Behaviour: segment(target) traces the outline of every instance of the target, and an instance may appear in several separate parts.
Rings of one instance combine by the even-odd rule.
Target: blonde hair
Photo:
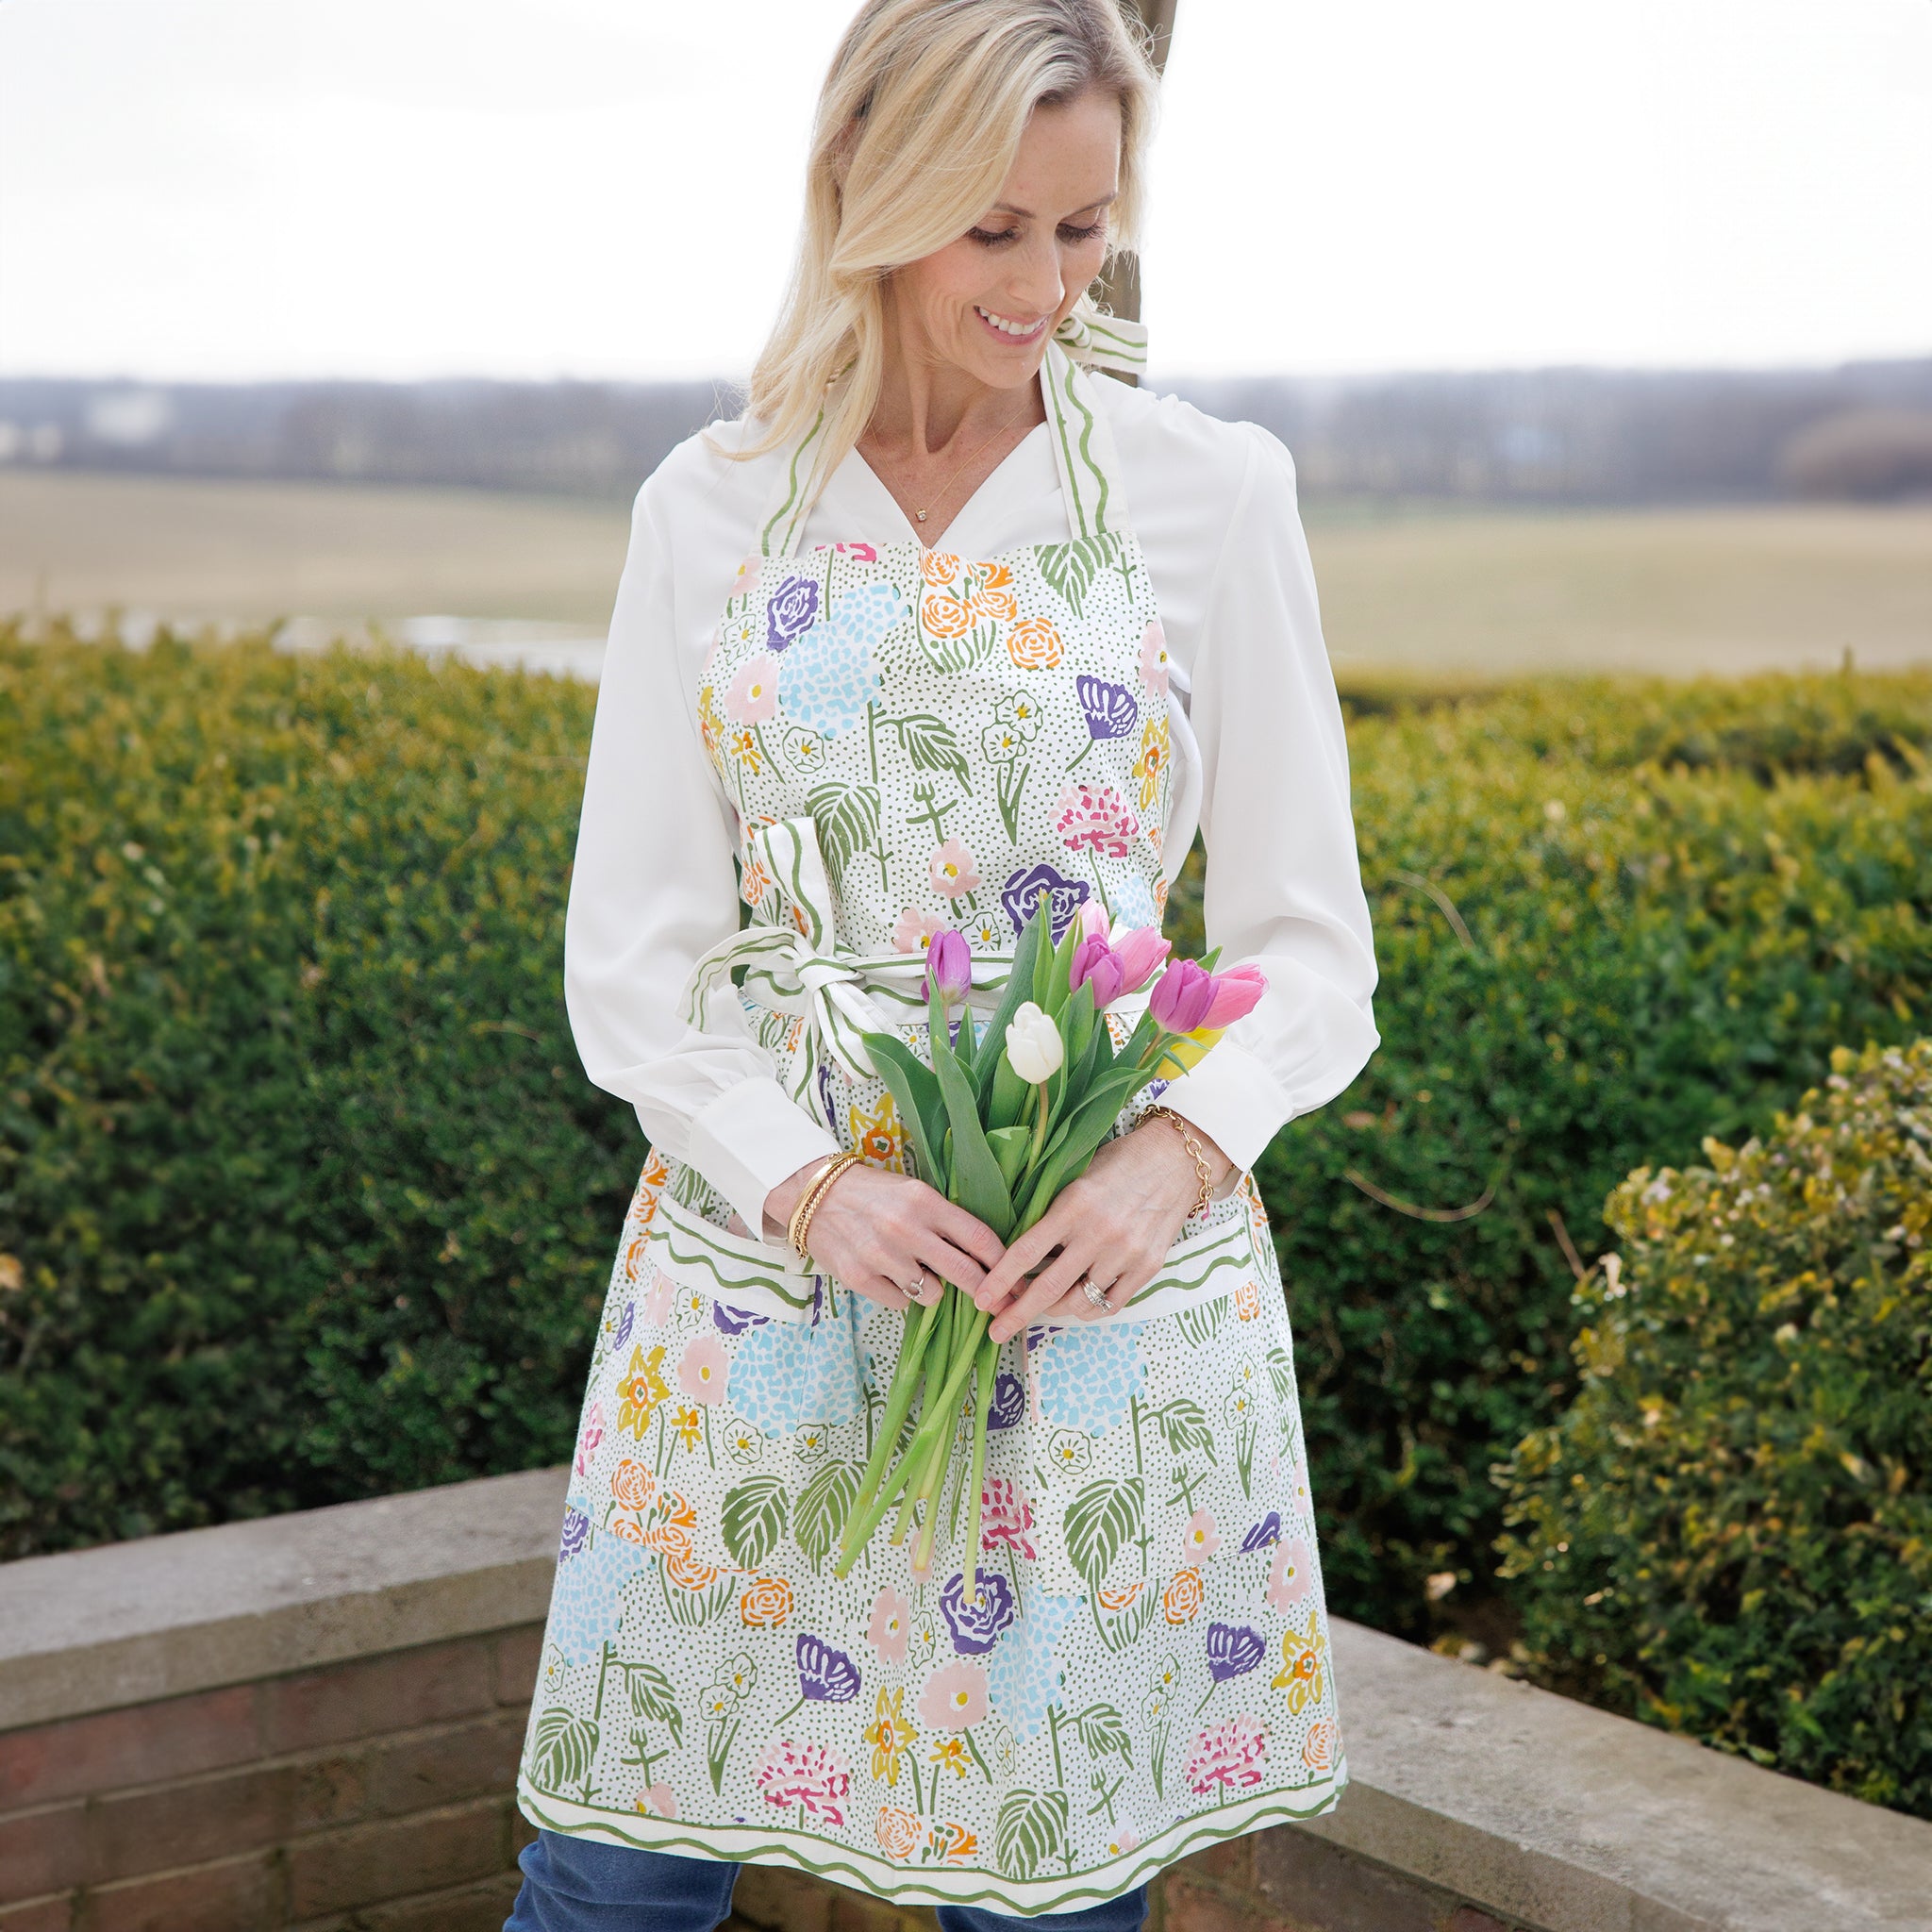
[[[1119,190],[1109,226],[1108,258],[1137,239],[1144,191],[1143,153],[1155,112],[1158,85],[1144,27],[1127,23],[1118,0],[869,0],[847,30],[823,86],[808,167],[804,227],[787,298],[753,374],[746,400],[755,433],[733,453],[744,458],[796,442],[825,413],[808,488],[814,497],[858,441],[875,408],[885,370],[884,287],[892,270],[953,242],[992,205],[1014,161],[1028,116],[1038,106],[1065,104],[1091,89],[1115,93],[1123,110]],[[1082,292],[1074,312],[1096,312],[1090,293]]]

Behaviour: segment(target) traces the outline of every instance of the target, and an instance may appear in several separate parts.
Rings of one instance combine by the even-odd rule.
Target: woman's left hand
[[[1102,1146],[1085,1174],[1061,1191],[1041,1221],[1011,1243],[974,1296],[977,1307],[995,1315],[989,1332],[997,1343],[1035,1323],[1092,1319],[1102,1313],[1081,1286],[1090,1278],[1118,1311],[1153,1278],[1198,1200],[1200,1182],[1194,1163],[1172,1124],[1156,1119]],[[1219,1186],[1232,1164],[1202,1135]]]

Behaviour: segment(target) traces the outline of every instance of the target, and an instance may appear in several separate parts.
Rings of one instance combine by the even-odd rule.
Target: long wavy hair
[[[753,372],[746,400],[753,433],[732,453],[744,458],[793,443],[826,411],[808,488],[814,498],[860,437],[876,406],[884,372],[884,291],[893,270],[955,242],[991,206],[1013,163],[1028,116],[1038,106],[1064,104],[1095,88],[1115,93],[1123,109],[1119,194],[1111,212],[1108,258],[1137,240],[1144,195],[1144,152],[1155,114],[1158,84],[1143,27],[1124,17],[1118,0],[868,0],[844,35],[822,90],[807,173],[805,218],[797,257],[782,310]],[[1091,292],[1075,308],[1093,312]]]

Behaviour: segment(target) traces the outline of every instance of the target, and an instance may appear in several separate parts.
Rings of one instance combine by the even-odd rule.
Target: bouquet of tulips
[[[942,930],[928,944],[926,981],[931,1062],[929,1068],[894,1034],[864,1036],[874,1068],[892,1094],[922,1175],[1008,1241],[1040,1221],[1061,1189],[1084,1173],[1132,1095],[1154,1080],[1189,1070],[1263,995],[1266,979],[1252,966],[1214,974],[1212,961],[1168,960],[1169,943],[1152,926],[1111,938],[1100,908],[1085,905],[1055,943],[1044,892],[1019,942],[1000,1007],[981,1030],[968,1003],[973,963],[962,935]],[[927,1574],[962,1402],[973,1381],[973,1424],[964,1568],[976,1578],[987,1429],[998,1349],[987,1335],[990,1316],[950,1285],[935,1302],[909,1312],[897,1367],[835,1568],[843,1577],[896,1502],[895,1544],[916,1530],[911,1569]],[[1146,986],[1158,973],[1144,1014],[1118,1052],[1105,1017],[1109,1006]]]

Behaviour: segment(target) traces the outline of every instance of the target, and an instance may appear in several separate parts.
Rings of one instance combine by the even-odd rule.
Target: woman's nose
[[[1051,243],[1030,250],[1012,280],[1005,299],[1010,305],[1006,313],[1025,316],[1050,315],[1058,309],[1065,292],[1058,247]]]

